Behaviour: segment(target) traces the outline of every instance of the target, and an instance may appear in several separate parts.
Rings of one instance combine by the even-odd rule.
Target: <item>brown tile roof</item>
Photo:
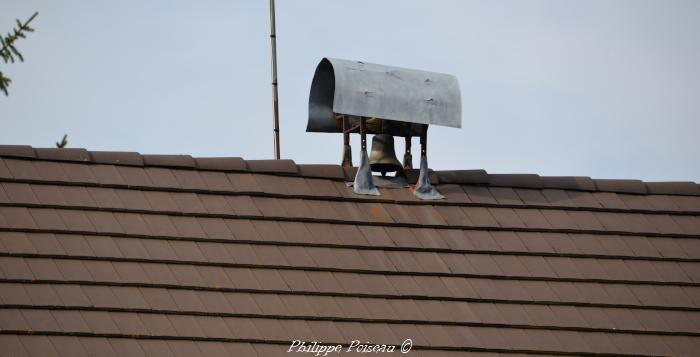
[[[150,355],[188,355],[285,356],[291,339],[345,344],[354,339],[395,345],[411,337],[416,356],[499,355],[696,355],[700,344],[700,185],[690,182],[651,183],[632,180],[600,180],[583,177],[542,177],[535,175],[493,175],[481,170],[435,171],[430,178],[447,200],[421,202],[405,189],[383,190],[383,196],[358,196],[344,185],[355,172],[335,165],[298,165],[290,160],[273,161],[88,151],[81,149],[36,149],[26,146],[0,146],[0,356]]]

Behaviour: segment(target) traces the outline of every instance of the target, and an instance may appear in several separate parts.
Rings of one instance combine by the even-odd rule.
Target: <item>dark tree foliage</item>
[[[35,19],[39,12],[35,12],[27,21],[23,23],[18,19],[16,20],[17,26],[5,36],[0,36],[0,44],[2,47],[0,50],[0,55],[5,63],[15,63],[16,59],[23,63],[24,59],[20,51],[15,46],[16,41],[21,38],[26,38],[26,33],[35,31],[28,25]],[[8,90],[11,80],[0,71],[0,90],[3,91],[6,96],[9,94]]]
[[[69,137],[65,133],[61,141],[60,142],[56,142],[55,144],[57,148],[64,148],[67,146],[68,142],[67,137]]]

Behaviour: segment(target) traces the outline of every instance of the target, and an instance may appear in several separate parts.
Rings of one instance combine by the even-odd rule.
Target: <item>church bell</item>
[[[384,134],[378,134],[373,137],[369,161],[371,170],[375,172],[381,172],[382,176],[385,176],[387,172],[395,172],[401,170],[403,166],[396,156],[394,145],[394,138],[392,135]]]

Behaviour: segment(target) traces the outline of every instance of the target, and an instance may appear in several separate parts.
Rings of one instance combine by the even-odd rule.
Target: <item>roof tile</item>
[[[24,160],[10,159],[5,158],[3,161],[14,179],[35,180],[43,180],[42,176],[35,166],[35,161]]]
[[[489,175],[483,170],[454,170],[450,171],[437,171],[435,172],[441,184],[485,184],[489,183]]]
[[[492,195],[497,201],[499,204],[506,205],[522,205],[523,203],[513,188],[507,187],[490,187],[489,190]]]
[[[139,345],[144,352],[146,356],[161,355],[171,357],[177,356],[171,351],[169,346],[167,342],[162,340],[139,340]],[[139,317],[144,321],[144,314],[140,314]]]
[[[420,171],[417,169],[405,169],[404,172],[406,176],[407,182],[412,185],[416,183],[419,176]],[[436,185],[440,182],[439,181],[438,177],[435,172],[431,169],[429,169],[428,173],[428,177],[431,184]],[[353,178],[354,180],[354,175]]]
[[[116,245],[121,253],[123,257],[144,259],[148,259],[150,256],[147,251],[143,245],[141,240],[136,238],[119,237],[114,240]],[[109,257],[113,256],[114,252],[105,256]]]
[[[575,223],[579,228],[586,230],[605,230],[604,226],[597,220],[595,215],[588,211],[568,211],[567,214]]]
[[[344,244],[353,245],[367,246],[367,241],[364,236],[360,231],[357,226],[351,225],[333,225],[333,228],[339,243]]]
[[[232,184],[235,188],[237,192],[254,192],[256,193],[263,192],[262,188],[260,187],[255,179],[253,174],[245,173],[226,173],[227,177]]]
[[[120,175],[128,186],[141,187],[150,187],[155,186],[149,178],[144,169],[140,167],[120,166],[114,166]]]
[[[198,171],[194,170],[176,169],[172,169],[171,171],[175,177],[178,182],[180,187],[185,189],[200,190],[206,190],[207,186],[200,176]]]
[[[89,153],[92,162],[97,163],[103,164],[122,165],[139,166],[143,166],[144,163],[142,157],[139,153],[135,152],[124,152],[102,151],[90,151]]]
[[[276,221],[254,220],[252,224],[257,232],[261,240],[266,241],[279,241],[283,239],[284,234],[279,226]]]
[[[109,341],[113,349],[118,356],[141,356],[146,357],[145,353],[136,340],[126,339],[111,339],[107,341]]]
[[[595,191],[596,187],[594,181],[589,177],[565,176],[542,176],[541,179],[543,188],[558,189],[572,190]]]
[[[602,207],[598,200],[594,197],[592,193],[588,192],[574,191],[566,191],[566,193],[573,204],[578,207],[593,207],[598,208]]]
[[[63,166],[64,163],[60,163],[55,161],[35,161],[34,164],[42,179],[43,180],[51,182],[69,182],[71,181]]]
[[[12,178],[10,171],[7,166],[4,162],[4,161],[0,156],[0,178],[8,179]]]
[[[247,171],[247,168],[245,162],[242,158],[236,157],[206,157],[204,158],[195,158],[196,164],[198,168],[206,170],[231,171]]]
[[[206,183],[208,190],[214,191],[233,192],[235,191],[235,188],[224,173],[220,172],[206,171],[201,171],[200,175],[204,182]]]
[[[36,157],[40,159],[50,160],[67,161],[90,161],[90,156],[87,150],[78,148],[35,148]]]
[[[343,166],[342,168],[344,172],[346,181],[353,181],[356,175],[358,168],[353,166]]]
[[[34,194],[32,188],[29,184],[19,183],[12,183],[8,182],[6,183],[2,183],[1,185],[8,198],[8,202],[13,203],[35,204],[39,204],[39,200],[37,198]]]
[[[51,242],[46,247],[40,246],[40,250],[34,247],[35,244],[31,242],[36,240],[29,237],[36,238],[37,234],[27,234],[20,232],[0,232],[0,248],[4,253],[21,254],[25,254],[29,253],[34,254],[38,253],[49,254],[60,254],[65,253],[62,248],[55,239],[50,240],[49,238],[44,239]],[[10,264],[4,268],[9,268],[15,264]],[[54,237],[51,235],[43,234],[52,238]]]
[[[513,209],[509,208],[489,208],[487,209],[490,213],[495,219],[501,227],[520,228],[525,228],[526,224],[520,219]]]
[[[88,191],[85,187],[65,186],[60,186],[59,190],[66,201],[68,205],[82,207],[95,207],[96,203],[95,202]]]
[[[74,281],[88,281],[92,280],[92,276],[82,263],[81,261],[77,260],[56,260],[55,263],[59,270],[61,275],[67,280]]]
[[[270,194],[285,195],[289,193],[286,187],[286,183],[292,179],[292,178],[280,176],[263,174],[257,174],[252,176],[264,193]]]
[[[283,279],[289,287],[291,291],[296,291],[305,292],[312,291],[316,290],[316,288],[305,271],[301,270],[281,270],[280,273]],[[297,313],[304,314],[300,308]],[[286,298],[291,299],[291,296]]]
[[[148,205],[152,209],[156,211],[167,212],[177,212],[179,208],[174,199],[175,194],[167,192],[151,191],[143,191],[143,196],[147,201],[146,203],[142,203],[142,207]],[[127,206],[126,207],[133,208],[135,207]]]
[[[546,206],[550,204],[546,197],[543,195],[542,190],[534,189],[514,188],[514,190],[524,205]]]
[[[471,202],[469,198],[460,185],[454,184],[441,184],[436,187],[439,192],[445,196],[446,202],[455,203],[467,203]]]
[[[126,181],[121,175],[117,169],[117,167],[112,165],[91,165],[90,168],[93,174],[96,178],[99,184],[110,185],[126,185]]]
[[[177,216],[169,216],[170,220],[173,224],[179,233],[183,237],[187,237],[206,238],[206,234],[199,223],[197,219],[193,217]]]
[[[326,165],[304,164],[298,164],[297,167],[298,171],[301,176],[310,177],[324,178],[339,179],[345,179],[345,174],[343,168],[339,165]]]
[[[395,204],[385,204],[384,207],[391,217],[395,222],[412,223],[418,220],[414,213],[413,207],[407,205]]]
[[[152,234],[157,236],[178,237],[181,235],[173,223],[168,216],[162,215],[147,215],[142,217],[144,221],[150,230]]]
[[[30,356],[37,356],[58,357],[59,355],[53,346],[50,340],[47,336],[32,336],[32,340],[24,340],[22,341],[25,348]]]
[[[24,336],[20,337],[13,335],[0,335],[0,353],[10,356],[10,355],[23,356],[28,354],[27,350],[22,346],[22,341],[19,339],[27,339]]]
[[[437,229],[429,228],[423,228],[421,229],[414,229],[413,233],[419,242],[421,247],[435,249],[449,249],[449,245],[440,235]]]
[[[226,196],[205,194],[198,195],[199,199],[205,208],[208,213],[213,214],[232,214],[234,213],[226,200]],[[175,207],[174,201],[172,202]]]
[[[261,197],[239,196],[226,196],[225,198],[229,206],[236,215],[249,216],[271,215],[278,214],[280,216],[284,216],[283,210],[279,206],[277,199],[273,198]]]
[[[700,186],[694,182],[644,182],[648,193],[653,194],[660,194],[683,195],[700,195]]]
[[[171,196],[178,206],[179,208],[178,212],[189,213],[195,214],[208,213],[198,198],[199,194],[189,193],[178,193],[176,194],[172,194]]]
[[[489,181],[490,185],[497,186],[515,187],[530,188],[542,188],[543,184],[541,179],[539,175],[533,174],[489,174]]]
[[[233,233],[229,229],[223,219],[217,218],[199,218],[200,226],[204,229],[205,233],[208,238],[217,239],[233,239]]]
[[[249,170],[253,172],[268,173],[276,173],[297,174],[297,167],[293,160],[287,160],[283,159],[281,160],[246,160],[246,163]]]
[[[152,183],[153,182],[156,187],[176,188],[180,188],[180,185],[177,180],[173,174],[171,169],[167,168],[157,167],[147,167],[143,169]]]
[[[470,201],[474,203],[489,204],[497,204],[496,200],[488,189],[487,187],[477,186],[465,185],[461,186],[468,196]]]
[[[387,233],[385,227],[369,226],[358,226],[359,231],[361,231],[366,241],[372,246],[391,246],[395,245]]]
[[[668,196],[679,208],[683,210],[688,211],[700,212],[700,197],[684,196]]]
[[[145,166],[151,166],[178,167],[191,168],[195,168],[196,166],[194,159],[189,155],[141,155]]]
[[[492,215],[487,208],[481,207],[461,207],[463,211],[473,226],[482,227],[499,227],[499,225],[495,218]]]
[[[238,240],[253,241],[262,239],[258,233],[250,220],[242,219],[226,220],[224,221],[227,226],[234,236],[234,238]]]
[[[66,226],[56,210],[45,208],[40,209],[31,209],[29,210],[33,219],[39,229],[56,230],[65,230],[69,228]]]
[[[310,194],[315,196],[334,197],[347,197],[344,194],[348,197],[352,196],[352,189],[346,186],[346,183],[337,181],[324,180],[316,178],[307,178],[303,178],[310,190]]]
[[[52,259],[28,259],[26,261],[35,279],[56,280],[65,280],[55,263]]]
[[[308,178],[296,177],[284,177],[284,180],[280,182],[283,186],[284,185],[289,195],[308,196],[318,196],[321,192],[317,190],[309,184]]]
[[[81,163],[64,162],[59,164],[63,172],[66,174],[68,181],[76,183],[82,183],[93,184],[99,182],[95,176],[92,172],[89,165],[85,165]]]
[[[601,207],[609,208],[622,209],[629,209],[622,199],[621,199],[617,193],[607,192],[595,192],[591,195],[600,203]]]
[[[129,234],[148,235],[152,233],[145,222],[140,214],[128,213],[123,213],[117,212],[113,214],[115,218],[124,231]]]
[[[646,194],[647,192],[646,187],[642,181],[638,180],[623,180],[601,179],[594,180],[597,189],[601,191],[620,192],[629,193]]]
[[[13,157],[32,158],[36,157],[35,151],[31,146],[23,145],[0,145],[0,156],[9,157]]]
[[[73,336],[54,336],[50,338],[53,345],[55,349],[56,349],[60,356],[66,356],[71,355],[76,356],[87,357],[88,355],[81,343],[81,339],[77,337]]]

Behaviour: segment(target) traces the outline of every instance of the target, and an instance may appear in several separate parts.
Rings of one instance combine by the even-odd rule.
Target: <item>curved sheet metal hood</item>
[[[318,64],[311,86],[309,101],[309,117],[306,132],[342,132],[342,123],[334,117],[334,113],[348,115],[352,120],[360,117],[375,118],[407,123],[428,124],[461,128],[461,96],[458,80],[453,75],[422,71],[342,59],[325,58]],[[388,134],[404,136],[417,136],[420,132],[405,125],[396,125],[392,122],[392,128]]]

